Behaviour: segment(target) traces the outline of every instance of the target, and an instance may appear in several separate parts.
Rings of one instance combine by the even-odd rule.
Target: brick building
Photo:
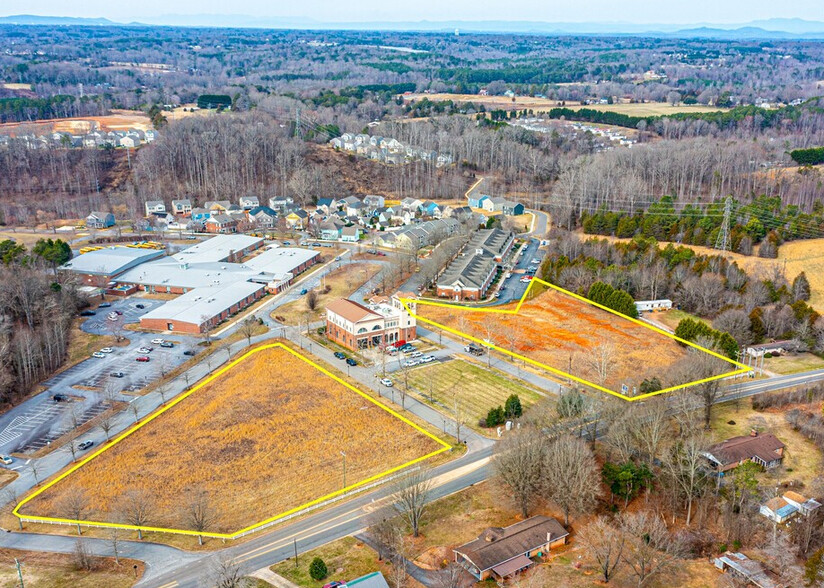
[[[338,299],[328,304],[326,310],[326,336],[331,340],[346,348],[353,350],[387,346],[403,341],[410,341],[416,339],[416,319],[400,302],[400,298],[410,298],[414,295],[398,292],[390,298],[382,297],[373,298],[367,306],[344,298]],[[415,312],[415,302],[407,302],[411,311]]]

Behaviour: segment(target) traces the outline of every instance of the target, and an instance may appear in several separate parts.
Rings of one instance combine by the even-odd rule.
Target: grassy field
[[[87,496],[91,506],[84,520],[117,521],[128,490],[142,492],[151,497],[150,527],[191,528],[181,503],[182,498],[203,490],[216,516],[210,532],[231,533],[343,488],[341,451],[346,452],[346,482],[348,486],[439,449],[440,445],[368,400],[319,372],[315,367],[280,348],[266,348],[238,361],[236,365],[24,505],[23,512],[48,516],[65,516],[65,497],[77,493]]]
[[[518,313],[505,315],[469,309],[457,310],[451,307],[431,306],[418,302],[418,315],[483,340],[491,338],[498,347],[520,354],[551,367],[598,384],[602,383],[588,360],[599,346],[611,347],[614,357],[606,372],[605,387],[616,390],[623,384],[636,387],[646,378],[657,377],[667,385],[667,369],[687,356],[685,349],[670,338],[557,291],[549,289],[524,302]],[[515,304],[498,307],[514,310]]]
[[[824,360],[817,356],[811,353],[801,353],[794,355],[787,355],[769,358],[764,358],[764,369],[778,374],[790,374],[820,369],[824,368]]]
[[[345,582],[362,576],[374,571],[382,571],[386,575],[389,567],[386,561],[379,561],[375,551],[352,537],[345,537],[300,555],[298,559],[298,567],[294,566],[294,559],[287,560],[271,566],[271,570],[299,586],[309,588],[320,588],[328,582],[337,581]],[[308,569],[310,562],[316,557],[320,557],[325,562],[330,573],[328,577],[321,581],[314,580],[310,577]]]
[[[311,323],[324,317],[326,305],[331,301],[338,298],[349,296],[379,272],[382,266],[377,263],[362,263],[355,265],[349,264],[336,269],[326,275],[319,290],[318,301],[315,311],[308,311],[305,296],[284,305],[272,312],[272,316],[284,317],[286,324],[295,325],[304,320],[307,314]],[[323,286],[330,287],[330,292],[321,294]]]
[[[680,321],[687,318],[698,321],[704,322],[711,326],[711,321],[683,311],[674,308],[667,311],[645,314],[644,317],[660,323],[674,331],[677,327]]]
[[[787,445],[782,469],[777,469],[775,475],[777,479],[766,483],[771,487],[783,482],[794,480],[807,484],[820,474],[823,463],[821,452],[801,434],[795,431],[786,423],[782,409],[763,411],[752,410],[751,398],[737,403],[727,403],[713,407],[712,432],[713,440],[720,441],[733,436],[746,435],[754,428],[763,433],[771,433]]]
[[[426,397],[431,396],[439,404],[451,410],[456,399],[465,414],[467,425],[477,429],[479,419],[486,416],[489,409],[498,406],[503,406],[508,396],[514,393],[518,395],[525,409],[539,400],[540,396],[535,390],[512,380],[495,371],[484,368],[463,360],[453,360],[448,362],[427,364],[409,371],[409,384],[411,388]],[[397,385],[403,386],[403,375],[395,373],[395,381]]]
[[[16,557],[22,563],[23,580],[26,588],[97,588],[103,586],[107,588],[124,588],[132,586],[136,582],[134,566],[136,565],[138,577],[142,576],[144,567],[143,562],[121,559],[119,566],[115,564],[114,559],[104,558],[99,559],[97,567],[90,571],[76,569],[73,563],[73,556],[69,554],[50,553],[4,549],[0,549],[0,588],[19,588],[20,584],[14,560]]]
[[[550,99],[521,96],[515,97],[514,102],[511,98],[504,96],[485,96],[469,94],[436,93],[434,94],[415,94],[404,96],[404,100],[418,100],[424,98],[434,101],[440,101],[451,100],[457,102],[471,102],[493,108],[545,110],[560,107],[559,101]],[[614,112],[636,116],[651,116],[693,112],[714,112],[728,110],[723,108],[700,105],[685,105],[681,104],[673,106],[666,103],[630,103],[582,105],[578,103],[567,101],[564,107],[573,110],[584,108],[608,112]]]

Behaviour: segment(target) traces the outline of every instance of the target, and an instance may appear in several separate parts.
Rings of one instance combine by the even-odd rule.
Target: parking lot
[[[33,452],[62,435],[77,423],[82,424],[102,412],[110,398],[129,401],[128,395],[136,393],[189,359],[183,351],[201,349],[196,345],[199,339],[178,333],[167,339],[176,345],[172,348],[162,348],[151,339],[164,338],[156,334],[125,330],[120,333],[129,340],[128,345],[112,347],[112,352],[103,354],[102,358],[90,357],[65,370],[43,383],[47,389],[0,417],[0,453]],[[161,305],[164,301],[133,297],[122,300],[111,301],[111,306],[97,309],[95,316],[90,317],[81,324],[81,329],[92,334],[107,335],[112,334],[105,324],[108,313],[117,310],[121,312],[125,323],[137,323],[142,314]],[[63,402],[54,402],[55,393],[63,395],[69,400]],[[142,355],[149,357],[149,362],[137,362],[136,358]],[[138,351],[143,346],[154,348],[148,353]],[[71,423],[67,422],[67,413],[71,414]],[[143,309],[136,308],[137,303],[143,305]],[[113,373],[123,374],[114,378]]]
[[[519,300],[523,295],[529,285],[520,281],[525,271],[531,266],[536,266],[531,262],[538,259],[539,263],[543,261],[545,251],[539,249],[539,241],[531,238],[524,248],[524,252],[517,259],[513,268],[511,277],[505,281],[500,290],[501,295],[497,301],[498,305]]]

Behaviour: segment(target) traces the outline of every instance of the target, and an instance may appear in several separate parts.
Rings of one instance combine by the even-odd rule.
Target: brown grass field
[[[140,561],[121,558],[118,566],[112,558],[98,558],[96,568],[90,571],[75,568],[73,554],[65,554],[7,549],[1,549],[0,557],[0,588],[17,588],[21,586],[14,560],[18,559],[22,565],[23,584],[28,588],[98,588],[102,586],[109,588],[126,588],[132,586],[138,577],[142,577],[145,565]]]
[[[139,111],[123,110],[113,110],[112,114],[104,116],[94,116],[39,120],[28,122],[0,123],[0,132],[13,136],[17,134],[31,133],[31,132],[39,134],[51,132],[86,133],[96,129],[105,131],[134,129],[147,130],[152,128],[151,121],[145,113]]]
[[[556,100],[523,96],[517,96],[513,102],[512,98],[504,96],[485,96],[469,94],[436,93],[434,94],[417,94],[407,95],[403,97],[405,101],[427,98],[433,101],[440,101],[451,100],[457,102],[471,102],[494,108],[545,110],[561,107],[560,102]],[[728,109],[699,105],[680,105],[672,106],[666,103],[621,103],[609,105],[598,104],[588,105],[567,101],[564,107],[574,110],[585,108],[602,111],[638,116],[652,116],[693,112],[713,112],[722,111]]]
[[[497,346],[592,382],[600,383],[586,361],[593,349],[603,344],[614,348],[616,363],[604,386],[616,391],[623,382],[632,388],[644,379],[656,376],[666,385],[667,368],[688,356],[685,348],[666,336],[551,289],[538,294],[531,300],[525,301],[517,315],[505,315],[469,309],[461,310],[419,303],[417,309],[418,315],[484,340],[491,334],[492,340]],[[495,308],[515,309],[515,303]]]
[[[119,523],[119,503],[128,490],[144,491],[152,496],[150,527],[189,528],[182,506],[194,490],[206,490],[211,505],[219,511],[219,519],[208,532],[232,533],[343,488],[341,451],[346,452],[346,482],[348,486],[440,449],[440,444],[281,348],[264,348],[239,361],[234,367],[57,483],[22,507],[25,513],[66,518],[68,514],[61,506],[68,494],[84,492],[94,508],[84,519]]]

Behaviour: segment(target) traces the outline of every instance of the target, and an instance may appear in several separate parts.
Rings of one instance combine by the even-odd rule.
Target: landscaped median
[[[23,520],[233,539],[305,509],[366,486],[423,462],[451,448],[448,444],[281,342],[255,347],[128,430],[22,500],[12,512]]]

